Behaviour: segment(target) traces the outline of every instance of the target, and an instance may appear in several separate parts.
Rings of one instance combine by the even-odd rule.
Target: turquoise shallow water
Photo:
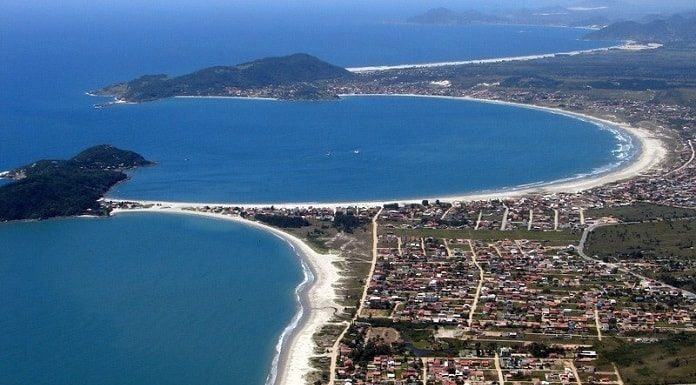
[[[0,385],[53,384],[89,385],[98,384],[262,384],[269,370],[277,338],[295,313],[294,289],[303,278],[296,256],[285,242],[270,234],[234,223],[192,217],[161,214],[127,214],[109,219],[76,219],[0,225]]]

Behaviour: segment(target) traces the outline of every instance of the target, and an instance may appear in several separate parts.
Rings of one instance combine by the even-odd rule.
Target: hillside
[[[696,41],[696,15],[691,14],[689,15],[678,15],[665,19],[657,19],[644,23],[633,21],[625,21],[612,24],[600,30],[591,32],[585,38],[603,40],[609,39],[616,40],[634,40],[646,42],[659,42],[663,43],[678,42],[692,42]]]
[[[101,215],[105,214],[98,201],[110,188],[128,177],[123,171],[137,167],[153,164],[136,153],[119,149],[106,145],[91,147],[69,160],[41,160],[9,172],[6,176],[16,181],[0,187],[0,222],[14,220],[39,219],[86,214]]]
[[[617,18],[618,5],[613,3],[600,6],[581,5],[566,7],[556,6],[531,9],[524,8],[505,11],[490,10],[486,12],[475,10],[456,11],[443,7],[431,9],[421,14],[413,16],[406,21],[410,23],[423,24],[450,25],[489,24],[529,25],[552,26],[595,27],[608,25],[613,20]]]
[[[164,75],[147,75],[125,83],[114,84],[92,93],[96,94],[113,96],[122,101],[139,102],[161,99],[176,96],[236,96],[241,92],[269,87],[283,88],[288,98],[307,99],[324,99],[334,95],[325,95],[320,87],[316,87],[313,83],[324,81],[350,78],[353,74],[340,67],[327,63],[307,54],[295,54],[281,57],[271,57],[231,66],[219,66],[207,68],[183,76],[171,77]]]

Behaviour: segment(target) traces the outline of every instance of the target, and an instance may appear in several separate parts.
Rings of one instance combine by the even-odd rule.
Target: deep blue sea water
[[[120,198],[206,202],[309,202],[432,197],[562,179],[601,168],[618,160],[612,150],[617,146],[614,134],[589,123],[565,116],[529,109],[458,100],[375,96],[371,97],[349,97],[339,101],[319,102],[297,102],[219,99],[176,99],[138,105],[79,110],[48,125],[36,125],[28,129],[10,128],[0,135],[13,144],[2,156],[15,160],[5,168],[21,166],[30,151],[38,152],[29,159],[68,157],[95,143],[108,143],[136,151],[159,164],[132,173],[132,180],[117,186],[109,195]]]
[[[210,65],[231,64],[264,56],[306,52],[340,65],[357,66],[448,61],[589,49],[614,43],[581,41],[583,30],[513,26],[416,26],[317,12],[247,14],[224,10],[140,4],[134,8],[100,8],[97,1],[75,8],[60,2],[51,7],[13,9],[6,2],[0,6],[0,171],[43,158],[65,158],[92,144],[109,143],[138,151],[159,165],[134,173],[132,180],[112,192],[121,197],[184,200],[286,201],[368,199],[439,195],[550,180],[587,172],[615,161],[613,134],[583,122],[530,110],[447,100],[391,98],[354,98],[322,103],[213,100],[173,100],[98,110],[90,106],[100,100],[83,95],[85,91],[147,73],[180,74]],[[274,344],[295,310],[293,289],[301,280],[299,264],[288,246],[271,236],[233,224],[194,218],[134,215],[103,220],[81,219],[0,225],[0,384],[261,384],[269,368]]]
[[[519,26],[420,26],[332,16],[266,15],[254,17],[232,11],[211,13],[200,11],[108,9],[74,11],[15,11],[0,18],[0,170],[10,169],[40,158],[67,158],[87,146],[108,143],[134,150],[159,163],[155,169],[138,172],[131,183],[121,186],[113,195],[135,198],[264,202],[393,198],[465,192],[557,179],[589,171],[611,162],[611,136],[572,119],[513,108],[431,100],[379,99],[344,100],[338,103],[274,102],[215,100],[169,100],[119,108],[93,109],[91,105],[104,100],[84,95],[85,91],[147,73],[182,73],[210,65],[231,64],[268,55],[307,52],[340,65],[354,66],[444,61],[566,51],[607,46],[613,42],[585,41],[580,39],[586,31],[578,29]],[[418,170],[428,170],[421,183],[413,183],[412,174]],[[534,167],[521,168],[521,157]]]
[[[51,128],[39,127],[26,140],[55,156],[67,156],[92,143],[110,143],[137,151],[159,164],[132,173],[132,181],[117,186],[110,195],[122,198],[158,199],[201,202],[307,202],[429,197],[559,179],[602,167],[617,160],[611,150],[616,146],[613,134],[583,121],[529,109],[454,100],[393,97],[351,97],[337,102],[279,102],[271,101],[178,99],[132,106],[121,106],[103,110],[85,109],[71,118],[87,124],[56,125]],[[54,137],[70,138],[70,149],[62,142],[55,143]],[[11,140],[16,143],[22,142],[25,129]]]

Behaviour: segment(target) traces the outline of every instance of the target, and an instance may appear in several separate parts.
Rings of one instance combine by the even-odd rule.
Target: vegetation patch
[[[591,209],[587,210],[585,215],[592,218],[613,217],[624,222],[640,222],[660,220],[696,217],[696,210],[685,208],[672,207],[650,203],[637,203],[626,206],[609,207],[600,209]]]
[[[679,333],[668,337],[657,342],[649,343],[630,343],[617,338],[606,339],[597,343],[595,347],[599,354],[597,366],[606,365],[612,362],[616,364],[623,380],[626,385],[647,385],[696,383],[696,334]]]
[[[659,222],[650,222],[635,224],[627,224],[599,227],[589,234],[586,250],[589,255],[596,255],[602,258],[630,258],[637,259],[645,257],[677,257],[696,258],[696,252],[694,245],[696,238],[696,219],[688,219],[684,220],[667,220]]]

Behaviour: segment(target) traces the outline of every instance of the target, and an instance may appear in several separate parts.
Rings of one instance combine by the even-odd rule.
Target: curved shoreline
[[[217,219],[229,220],[265,230],[287,241],[299,257],[306,277],[296,290],[299,305],[297,312],[278,340],[271,367],[265,385],[304,385],[304,376],[314,370],[310,364],[310,357],[314,355],[314,333],[330,320],[334,313],[328,309],[339,309],[333,284],[338,282],[338,268],[332,265],[335,256],[318,254],[297,237],[267,225],[239,217],[183,209],[189,207],[219,205],[223,206],[268,207],[271,203],[260,204],[168,202],[112,199],[116,201],[128,201],[154,205],[150,209],[115,210],[114,215],[123,212],[158,212],[204,216]],[[605,173],[569,180],[553,182],[530,187],[522,186],[516,188],[447,196],[425,199],[456,200],[465,201],[509,198],[536,193],[577,192],[638,176],[644,172],[658,168],[664,161],[668,151],[660,138],[644,129],[588,115],[555,108],[503,101],[465,97],[453,97],[434,95],[397,94],[362,94],[358,95],[340,95],[341,97],[360,96],[391,96],[441,98],[498,104],[538,110],[584,120],[605,128],[619,130],[637,141],[635,154],[622,165]],[[419,203],[423,198],[354,202],[340,202],[320,203],[308,202],[273,204],[276,208],[358,206],[380,206],[386,203]]]
[[[302,282],[296,287],[295,291],[298,308],[290,322],[283,330],[275,346],[275,351],[270,370],[265,381],[265,385],[304,385],[304,375],[313,370],[309,361],[314,349],[313,334],[334,316],[334,310],[341,307],[336,301],[336,294],[333,285],[338,279],[338,269],[332,264],[337,256],[330,254],[320,254],[312,249],[300,239],[293,235],[265,224],[240,217],[185,209],[192,205],[173,203],[163,206],[154,206],[148,209],[114,209],[111,214],[116,215],[127,213],[160,213],[178,215],[190,215],[230,221],[271,233],[286,242],[300,259],[304,277]]]
[[[373,200],[353,201],[316,202],[312,201],[295,202],[187,202],[131,199],[116,197],[107,197],[113,201],[131,201],[145,204],[172,203],[194,206],[213,205],[258,208],[273,206],[279,208],[314,207],[321,208],[355,206],[379,206],[385,203],[395,203],[404,204],[419,203],[423,200],[444,200],[469,201],[514,198],[535,193],[547,194],[558,193],[575,193],[612,183],[633,178],[649,171],[657,170],[663,165],[668,153],[664,142],[657,135],[642,128],[581,113],[568,111],[557,108],[505,101],[468,97],[410,94],[342,94],[338,97],[364,97],[375,96],[433,98],[468,101],[503,105],[536,110],[561,115],[595,124],[601,129],[618,130],[630,136],[636,149],[631,158],[605,172],[578,177],[572,176],[557,180],[484,190],[451,194],[390,199],[386,198]]]

